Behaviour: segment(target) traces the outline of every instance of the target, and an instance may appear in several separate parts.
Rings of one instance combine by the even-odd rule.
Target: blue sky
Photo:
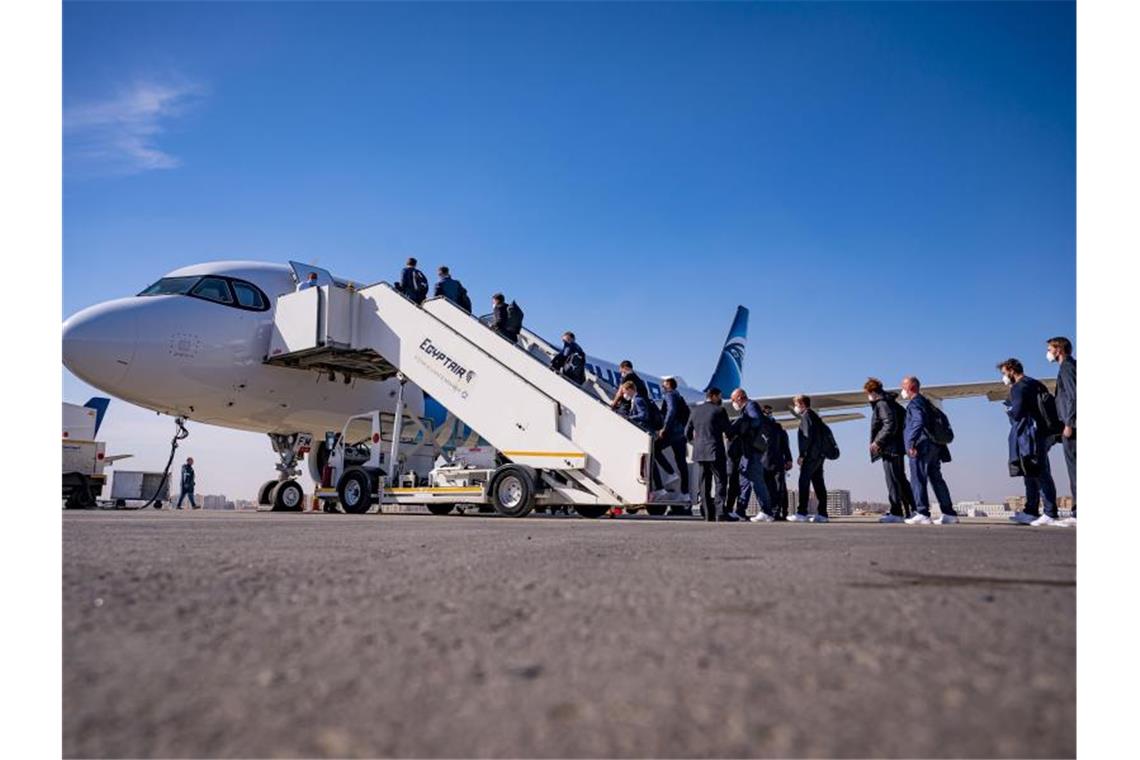
[[[427,269],[446,262],[481,303],[497,288],[521,302],[531,326],[551,336],[572,327],[589,352],[704,384],[737,302],[752,309],[745,381],[752,394],[849,389],[873,373],[892,383],[911,371],[930,383],[993,379],[997,360],[1019,355],[1032,375],[1051,376],[1042,341],[1053,334],[1075,334],[1075,9],[1069,3],[474,5],[69,3],[64,12],[64,315],[92,303],[136,291],[177,265],[218,258],[301,259],[362,281],[394,277],[404,256],[416,254]],[[1003,470],[1005,419],[999,407],[979,400],[948,404],[959,438],[948,475],[955,498],[1004,497],[1021,489]],[[882,498],[881,472],[865,460],[866,421],[835,426],[844,454],[828,480],[862,498]],[[262,469],[250,482],[219,467],[214,482],[231,494],[255,486],[272,468],[262,436],[197,429],[195,442]],[[117,407],[108,416],[108,440],[159,464],[170,421]],[[89,389],[65,374],[65,397],[82,401]]]

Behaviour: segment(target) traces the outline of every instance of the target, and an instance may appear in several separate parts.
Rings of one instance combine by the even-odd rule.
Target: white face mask
[[[908,389],[900,389],[900,397],[904,400],[911,400],[912,396]]]
[[[794,414],[798,416],[803,415],[805,408],[801,406],[795,406],[793,409]]]
[[[732,401],[732,406],[736,412],[741,412],[745,405],[736,401]]]
[[[1046,358],[1049,363],[1053,363],[1057,361],[1057,357],[1055,353],[1051,350],[1047,350],[1046,354]]]
[[[1003,384],[1010,387],[1013,383],[1012,378],[1008,375],[1003,374],[1002,379]]]

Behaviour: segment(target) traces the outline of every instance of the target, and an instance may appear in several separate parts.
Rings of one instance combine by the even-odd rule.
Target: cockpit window
[[[142,296],[163,295],[182,295],[187,294],[194,285],[200,278],[196,276],[188,277],[167,277],[161,279],[147,288],[138,295]]]
[[[245,308],[263,310],[268,308],[268,304],[260,290],[248,283],[232,279],[231,283],[239,305]]]
[[[190,295],[212,301],[224,304],[233,304],[233,298],[230,293],[229,287],[226,281],[220,278],[214,277],[203,277],[199,283],[190,291]]]

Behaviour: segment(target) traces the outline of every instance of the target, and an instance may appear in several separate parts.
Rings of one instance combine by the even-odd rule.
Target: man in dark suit
[[[800,468],[798,484],[798,495],[799,501],[796,515],[789,516],[788,521],[795,522],[828,522],[827,505],[827,494],[823,469],[826,456],[827,433],[824,423],[817,413],[812,410],[810,396],[799,395],[793,398],[793,412],[801,419],[798,434],[798,448],[799,456],[797,462]],[[809,489],[814,489],[818,503],[816,516],[809,518],[807,512],[809,497]]]
[[[790,443],[788,434],[781,424],[774,419],[772,406],[766,405],[761,408],[765,419],[762,431],[768,446],[761,458],[766,487],[773,504],[775,521],[786,521],[788,516],[788,495],[786,479],[786,472],[792,468],[794,462],[790,449]]]
[[[417,260],[413,257],[409,257],[404,268],[401,273],[399,289],[404,295],[419,305],[424,301],[428,292],[428,281],[423,272],[417,268]]]
[[[737,434],[736,442],[740,451],[739,468],[737,472],[738,482],[738,496],[735,513],[744,520],[747,516],[746,511],[754,491],[760,508],[753,522],[773,522],[775,517],[773,506],[766,484],[761,459],[766,450],[767,440],[763,435],[764,417],[759,402],[749,399],[745,389],[736,388],[730,397],[734,410],[740,415],[734,423]],[[730,473],[730,489],[732,484]]]
[[[632,362],[624,359],[619,365],[620,379],[619,386],[611,402],[611,408],[624,414],[629,414],[629,403],[624,397],[620,387],[626,381],[633,382],[639,395],[646,399],[651,399],[650,394],[644,381],[634,372]]]
[[[1026,467],[1023,474],[1026,496],[1026,503],[1023,511],[1016,512],[1009,519],[1014,522],[1036,526],[1059,524],[1055,484],[1052,476],[1048,453],[1051,443],[1046,421],[1041,414],[1040,398],[1049,392],[1041,382],[1025,374],[1022,362],[1013,357],[997,365],[1004,383],[1011,387],[1007,413],[1014,426],[1024,420],[1032,420],[1036,429],[1034,444],[1037,454],[1033,471]],[[1044,515],[1040,514],[1042,501],[1044,505]]]
[[[672,451],[674,461],[679,469],[680,489],[686,497],[691,497],[688,462],[686,456],[686,446],[685,429],[690,413],[688,405],[677,390],[677,384],[675,378],[667,377],[662,380],[663,396],[662,405],[663,427],[658,433],[658,451],[668,449]],[[683,515],[692,514],[689,506],[675,507],[670,509],[670,514]]]
[[[930,510],[928,483],[933,488],[942,513],[936,523],[943,525],[959,523],[958,516],[954,509],[948,487],[941,471],[941,464],[949,459],[949,451],[947,446],[936,443],[927,432],[932,425],[931,419],[935,412],[932,404],[921,392],[920,382],[916,377],[908,376],[902,380],[900,397],[908,402],[904,428],[904,446],[910,459],[911,481],[915,513],[904,521],[908,524],[934,524]]]
[[[448,266],[440,266],[437,271],[438,279],[434,289],[434,296],[447,298],[469,314],[471,310],[470,297],[461,282],[451,277]]]
[[[1059,363],[1055,397],[1058,415],[1064,427],[1060,437],[1069,478],[1073,503],[1072,517],[1060,521],[1069,526],[1075,526],[1077,513],[1076,418],[1077,401],[1076,386],[1076,362],[1072,354],[1072,345],[1068,338],[1058,336],[1049,340],[1047,344],[1047,360]]]
[[[494,331],[503,337],[513,342],[517,337],[512,335],[508,325],[508,308],[505,302],[505,296],[501,293],[496,293],[492,295],[492,318],[490,326]]]
[[[896,400],[896,394],[885,391],[881,381],[876,378],[869,378],[864,386],[872,411],[872,417],[869,448],[872,463],[881,459],[887,485],[890,511],[880,519],[880,523],[901,523],[910,516],[914,508],[913,495],[905,474],[904,463],[905,457],[903,435],[906,411]]]
[[[726,501],[726,455],[724,437],[729,433],[730,423],[727,413],[722,405],[722,395],[720,389],[711,386],[706,392],[706,401],[692,408],[685,432],[685,438],[693,444],[692,459],[699,466],[700,474],[702,512],[706,521],[716,521],[718,512],[722,510],[721,521],[735,521],[739,519],[725,509]],[[714,476],[716,480],[716,497],[714,502],[712,491]]]

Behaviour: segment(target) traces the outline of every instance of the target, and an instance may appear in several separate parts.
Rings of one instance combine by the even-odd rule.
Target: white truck
[[[62,459],[62,498],[65,508],[74,509],[95,507],[107,481],[105,467],[114,461],[129,457],[130,455],[107,456],[105,452],[106,443],[95,440],[110,399],[95,397],[83,405],[63,402]]]

